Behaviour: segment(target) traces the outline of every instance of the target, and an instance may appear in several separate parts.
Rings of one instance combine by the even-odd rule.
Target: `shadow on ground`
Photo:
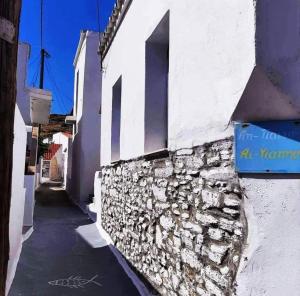
[[[140,295],[120,265],[108,246],[103,246],[104,242],[94,237],[91,230],[93,226],[91,220],[70,202],[66,193],[54,184],[45,184],[37,191],[34,221],[34,231],[30,238],[24,243],[16,275],[9,296],[67,296],[86,295],[91,296],[95,295],[112,296],[131,296]],[[88,281],[95,277],[94,281]]]

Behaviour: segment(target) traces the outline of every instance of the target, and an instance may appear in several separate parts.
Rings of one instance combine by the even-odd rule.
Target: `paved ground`
[[[96,248],[91,247],[83,237],[84,229],[89,229],[91,222],[79,209],[71,204],[65,192],[50,184],[48,185],[43,185],[37,194],[36,199],[34,232],[28,240],[23,244],[23,248],[16,275],[9,296],[67,296],[86,295],[91,296],[95,295],[108,296],[134,296],[139,295],[137,290],[121,267],[108,247]],[[75,230],[81,229],[81,235]]]

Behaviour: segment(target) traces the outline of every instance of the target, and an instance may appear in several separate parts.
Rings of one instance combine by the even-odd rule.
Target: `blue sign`
[[[236,171],[243,173],[300,173],[300,121],[272,121],[249,123],[243,123],[235,124],[235,157]]]

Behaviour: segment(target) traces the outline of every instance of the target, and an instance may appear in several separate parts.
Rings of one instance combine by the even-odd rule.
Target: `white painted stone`
[[[225,255],[219,254],[221,253],[211,251],[210,249],[205,246],[203,246],[202,249],[202,255],[206,256],[212,261],[219,265],[220,265],[224,256]]]
[[[203,209],[207,209],[213,207],[214,207],[218,208],[222,206],[223,202],[223,197],[221,192],[220,194],[220,192],[208,189],[203,189],[201,194],[203,203],[204,203],[203,208]]]
[[[167,230],[172,230],[170,229],[174,228],[175,224],[172,218],[172,217],[165,216],[161,216],[160,219],[160,223],[163,228]]]
[[[220,218],[219,221],[219,227],[222,229],[232,232],[235,228],[235,221],[229,220],[225,218]]]
[[[223,239],[224,235],[224,231],[220,229],[213,228],[209,228],[208,231],[208,235],[209,235],[211,239],[215,240],[219,240],[218,241]]]
[[[185,212],[181,214],[181,218],[184,219],[188,219],[190,217],[189,213]]]
[[[241,213],[237,210],[236,210],[229,208],[225,208],[227,207],[223,208],[223,212],[232,216],[240,215],[238,214]]]
[[[225,296],[225,292],[224,294],[223,291],[216,285],[210,280],[207,278],[205,278],[205,284],[207,291],[213,295],[218,296]]]
[[[193,149],[179,149],[181,150],[177,150],[175,154],[178,156],[189,155],[193,154]]]
[[[235,194],[228,194],[230,195],[225,195],[224,200],[224,204],[229,207],[236,207],[240,206],[241,201],[239,197]]]
[[[174,246],[179,249],[181,246],[181,239],[179,237],[175,236],[174,235],[173,240]]]
[[[212,215],[198,212],[196,214],[196,219],[201,223],[206,226],[207,226],[211,224],[216,224],[218,223],[218,219],[217,219],[213,216]]]
[[[219,163],[220,159],[220,155],[218,154],[216,155],[208,156],[207,159],[207,164],[209,165],[213,165]]]
[[[157,168],[154,170],[154,174],[156,178],[167,178],[171,176],[172,176],[173,172],[174,172],[173,167],[173,166],[169,165],[171,166],[167,166],[164,168]]]
[[[200,296],[211,296],[211,294],[205,290],[204,291],[203,287],[197,286],[196,289],[197,294]]]
[[[170,204],[166,202],[167,203],[158,202],[156,204],[155,202],[155,207],[156,209],[160,209],[164,210],[170,208]]]
[[[202,227],[198,224],[193,223],[188,221],[189,222],[182,222],[182,224],[183,228],[192,230],[193,231],[197,233],[202,233],[203,231]]]
[[[236,178],[236,173],[235,173],[233,168],[231,167],[216,167],[218,168],[214,168],[200,171],[200,176],[205,179],[219,181],[223,180],[226,181],[234,178],[235,176]]]
[[[178,278],[175,274],[172,274],[172,285],[174,290],[176,291],[178,289],[180,282],[179,276]]]
[[[158,248],[161,248],[163,243],[163,238],[161,230],[159,226],[157,224],[156,228],[155,237],[155,241]]]
[[[154,197],[158,200],[162,202],[166,202],[167,201],[166,190],[165,188],[161,188],[154,185],[152,185],[152,189]]]
[[[153,200],[152,199],[148,199],[147,202],[147,209],[152,210],[153,206]]]
[[[198,259],[198,257],[196,253],[188,249],[185,248],[181,250],[181,257],[183,262],[188,264],[190,267],[194,268],[199,271],[200,270],[202,265]]]
[[[211,266],[206,266],[205,269],[205,275],[211,279],[215,282],[220,286],[227,288],[229,283],[229,279],[230,278],[226,277],[217,270],[212,268]]]

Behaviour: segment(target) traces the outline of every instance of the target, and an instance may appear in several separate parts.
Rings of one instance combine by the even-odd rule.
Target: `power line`
[[[67,113],[69,112],[69,108],[65,105],[64,98],[62,94],[50,69],[50,65],[47,61],[46,64],[46,69],[49,77],[55,90],[56,90],[56,94],[58,99],[57,102],[59,105],[60,109],[65,110],[66,114]]]
[[[98,28],[99,42],[99,46],[100,44],[101,39],[100,26],[100,2],[99,4],[100,0],[94,0],[96,1],[97,11],[97,22]]]
[[[36,68],[36,70],[33,75],[31,82],[31,85],[34,87],[36,87],[37,79],[38,81],[39,71],[39,64]]]
[[[44,0],[39,0],[41,1],[40,4],[40,45],[42,51],[43,48],[43,8]]]
[[[51,76],[51,78],[56,87],[64,98],[68,99],[71,103],[73,103],[73,99],[72,99],[63,92],[59,86],[59,85],[56,80],[55,77],[55,75],[53,71],[51,70],[53,69],[50,63],[48,61],[47,63],[48,71],[49,73],[50,71],[49,76]]]

